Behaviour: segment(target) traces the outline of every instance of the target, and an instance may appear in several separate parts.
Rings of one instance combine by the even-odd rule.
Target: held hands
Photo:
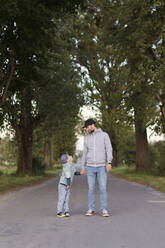
[[[82,168],[80,172],[81,175],[84,175],[85,173],[85,168]]]
[[[109,172],[111,171],[112,167],[112,165],[111,164],[107,164],[106,167],[106,171]]]

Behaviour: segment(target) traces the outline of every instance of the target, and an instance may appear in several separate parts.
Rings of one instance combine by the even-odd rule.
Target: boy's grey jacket
[[[89,166],[97,167],[98,166],[104,166],[108,163],[111,163],[112,161],[113,156],[112,153],[112,147],[111,142],[109,136],[106,132],[103,132],[99,127],[96,131],[87,135],[84,140],[84,147],[82,159],[81,161],[82,167]]]
[[[66,184],[67,186],[67,178],[71,178],[71,183],[73,180],[74,174],[76,170],[75,167],[75,165],[71,163],[65,163],[64,165],[63,163],[62,175],[61,175],[59,183]]]

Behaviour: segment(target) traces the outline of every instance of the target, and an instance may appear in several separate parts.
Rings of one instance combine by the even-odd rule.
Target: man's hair
[[[96,125],[96,123],[93,119],[89,119],[85,121],[84,124],[83,128],[87,128],[88,126],[93,124]]]

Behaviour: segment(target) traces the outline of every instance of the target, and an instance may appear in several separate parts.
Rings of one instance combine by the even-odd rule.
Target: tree
[[[123,129],[122,127],[125,120],[126,110],[124,106],[124,93],[126,89],[125,78],[125,74],[127,74],[127,70],[115,48],[108,45],[104,46],[104,35],[102,31],[103,25],[101,20],[104,13],[100,9],[99,7],[91,6],[89,4],[89,8],[87,12],[84,16],[80,14],[80,23],[78,24],[81,28],[81,35],[77,37],[78,49],[77,55],[79,63],[82,67],[83,86],[87,102],[92,105],[99,110],[101,117],[101,125],[105,131],[107,131],[110,136],[112,144],[113,150],[113,165],[117,166],[117,162],[118,144],[119,138]]]
[[[41,77],[41,71],[44,71],[47,75],[47,81],[51,76],[48,72],[47,64],[49,63],[51,52],[54,48],[54,36],[58,39],[59,31],[56,27],[56,22],[60,21],[62,20],[58,17],[63,15],[60,10],[64,10],[73,12],[80,5],[80,1],[62,1],[67,4],[65,9],[63,5],[62,7],[60,1],[56,2],[52,1],[4,1],[5,14],[0,10],[2,14],[1,19],[1,43],[3,46],[2,54],[6,57],[2,60],[2,68],[4,75],[2,78],[2,86],[4,94],[2,92],[2,99],[6,99],[5,103],[3,104],[1,113],[2,119],[5,119],[10,122],[16,133],[18,144],[19,155],[18,156],[18,174],[32,174],[32,154],[33,132],[38,122],[44,115],[42,110],[42,116],[37,105],[38,103],[37,93],[44,89],[45,82]],[[15,64],[14,69],[10,75],[10,80],[5,84],[5,72],[8,76],[7,70],[11,67],[11,63]],[[15,58],[10,59],[9,54],[12,54]],[[53,19],[56,13],[57,20]],[[63,67],[64,63],[60,66]],[[54,12],[55,10],[59,12]],[[58,61],[59,64],[62,63]]]
[[[138,0],[135,1],[130,0],[126,1],[118,1],[104,2],[102,6],[104,10],[104,16],[103,16],[105,44],[110,44],[117,49],[123,59],[123,63],[126,63],[129,70],[127,81],[126,99],[128,111],[133,111],[133,119],[135,124],[136,138],[136,165],[137,169],[146,169],[149,167],[148,146],[146,130],[147,126],[151,125],[156,112],[155,95],[155,89],[154,80],[156,64],[155,55],[155,48],[160,40],[163,31],[162,26],[164,18],[159,18],[160,12],[162,11],[159,7],[155,6],[156,1],[148,1],[142,2]]]

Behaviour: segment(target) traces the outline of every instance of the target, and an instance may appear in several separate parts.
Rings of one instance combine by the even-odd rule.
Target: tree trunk
[[[46,168],[46,169],[51,168],[52,164],[51,163],[51,157],[52,159],[51,152],[51,144],[50,140],[47,140],[44,145],[44,164]]]
[[[138,115],[136,111],[135,112],[135,126],[136,144],[136,169],[140,170],[141,169],[149,169],[149,158],[148,145],[147,136],[146,127],[144,127],[143,122],[143,120],[140,114]],[[138,116],[140,115],[140,117]]]
[[[32,129],[25,128],[17,127],[16,136],[18,144],[18,153],[17,170],[17,174],[20,175],[26,175],[24,174],[31,175],[32,173],[32,139],[33,141],[32,134]]]
[[[162,116],[162,130],[164,135],[165,133],[165,94],[163,94],[160,96],[161,100],[161,107],[160,105]]]
[[[21,175],[25,175],[26,174],[31,175],[32,173],[32,153],[33,133],[33,122],[31,112],[31,89],[27,88],[23,90],[22,101],[22,109],[21,118],[22,116],[20,123],[15,125],[16,136],[18,144],[18,159],[17,170],[17,174]]]
[[[113,153],[113,155],[112,166],[115,167],[118,165],[118,159],[117,154],[118,150],[117,152],[117,147],[116,143],[112,143]]]

